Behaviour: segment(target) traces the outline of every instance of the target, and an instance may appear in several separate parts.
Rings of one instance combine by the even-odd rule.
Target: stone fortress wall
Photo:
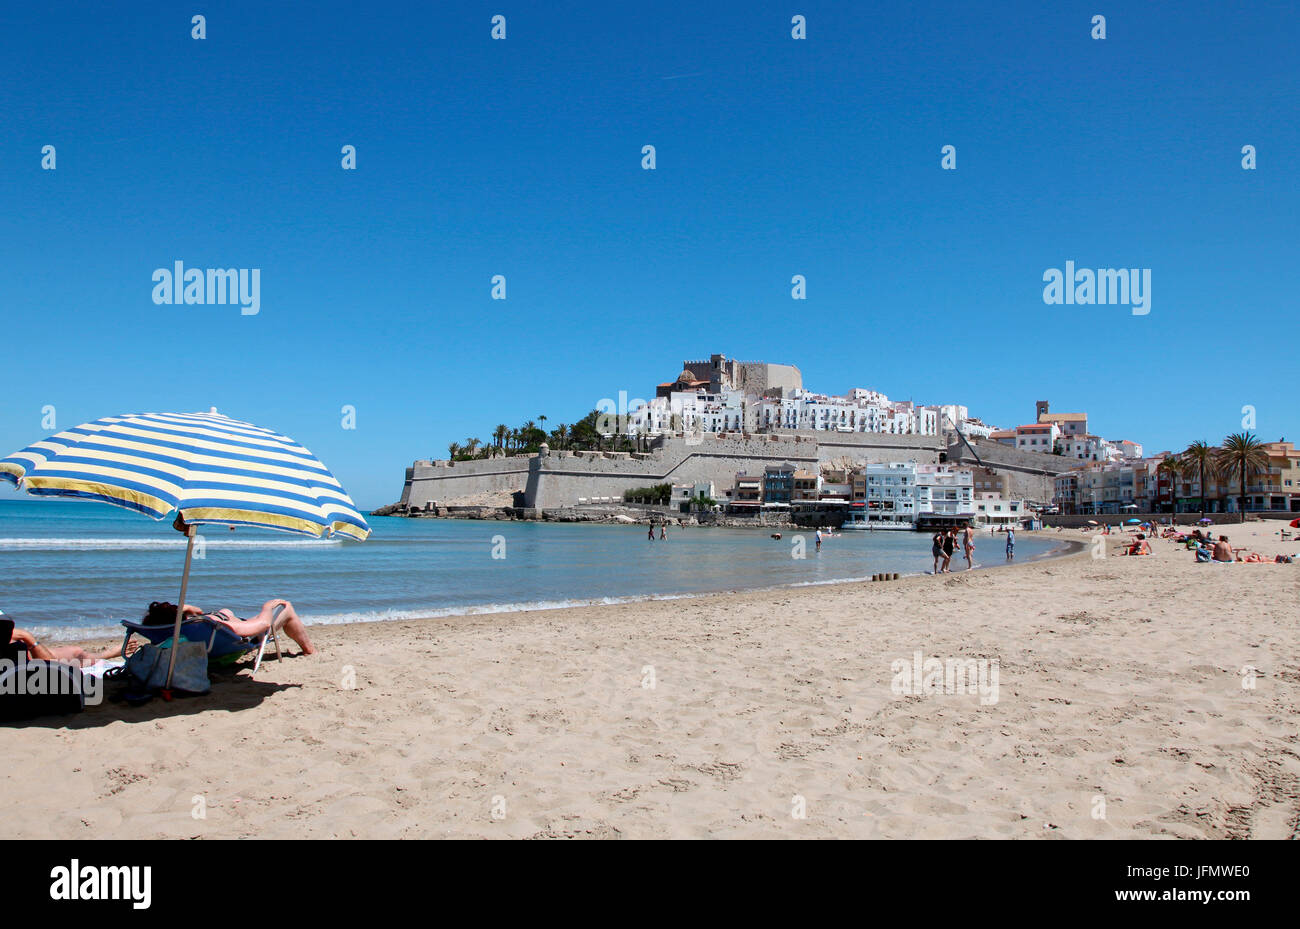
[[[620,498],[625,490],[662,483],[714,482],[719,499],[732,487],[737,472],[760,473],[769,465],[789,464],[815,472],[819,466],[847,459],[854,462],[916,461],[919,465],[937,463],[941,452],[948,452],[949,460],[975,463],[963,447],[944,447],[941,437],[868,433],[800,432],[692,437],[666,437],[648,454],[551,451],[547,454],[456,462],[419,460],[408,468],[400,505],[416,509],[449,504],[478,495],[514,493],[513,505],[537,508],[567,506],[601,497]],[[1025,494],[1037,500],[1049,468],[1064,464],[1062,459],[981,443],[976,446],[984,462],[1000,470],[1006,462],[1018,469],[1009,471],[1014,489],[1023,485]]]

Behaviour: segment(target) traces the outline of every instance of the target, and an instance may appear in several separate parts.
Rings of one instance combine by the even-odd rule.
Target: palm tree
[[[493,433],[495,439],[497,448],[504,452],[506,438],[509,432],[509,428],[503,424],[498,424]]]
[[[476,438],[469,438],[465,440],[464,451],[466,453],[472,458],[476,457],[479,446],[482,444],[480,439]]]
[[[1157,473],[1162,473],[1170,480],[1171,488],[1171,514],[1177,514],[1177,480],[1181,471],[1181,467],[1178,456],[1171,454],[1159,463],[1157,467]]]
[[[1179,455],[1179,473],[1186,478],[1194,474],[1198,476],[1200,485],[1201,516],[1205,519],[1206,511],[1206,473],[1215,471],[1215,461],[1216,449],[1201,439],[1190,444],[1186,450]]]
[[[448,445],[449,460],[455,460],[460,450],[459,443],[453,442]]]
[[[1228,479],[1235,475],[1239,478],[1240,496],[1240,519],[1244,523],[1247,503],[1247,477],[1266,471],[1269,465],[1268,455],[1265,445],[1252,433],[1244,431],[1226,437],[1222,447],[1215,456],[1215,461],[1219,474]]]

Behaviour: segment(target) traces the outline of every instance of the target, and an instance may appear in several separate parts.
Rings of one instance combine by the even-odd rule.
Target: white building
[[[975,513],[973,483],[973,472],[969,469],[943,464],[917,466],[915,479],[916,495],[916,514],[918,518],[927,515],[950,517],[973,517]]]
[[[982,438],[986,439],[990,438],[995,431],[997,431],[996,427],[986,424],[981,420],[977,418],[968,418],[962,425],[962,432],[969,438]]]
[[[698,482],[673,484],[671,494],[671,504],[679,508],[691,503],[695,499],[701,497],[716,500],[716,488],[712,481],[696,481]]]
[[[1067,458],[1084,461],[1100,461],[1105,460],[1105,441],[1098,436],[1087,434],[1086,435],[1062,436],[1057,445],[1062,456]]]
[[[856,388],[843,397],[815,393],[801,389],[781,391],[779,395],[754,398],[755,422],[758,429],[767,431],[792,430],[933,435],[938,434],[938,416],[934,409],[915,406],[911,401],[893,402],[879,392]]]
[[[956,404],[927,405],[923,409],[935,412],[938,434],[950,434],[959,429],[967,438],[989,438],[996,429],[977,418],[970,417],[968,409],[965,405]]]
[[[853,475],[854,492],[850,518],[853,523],[914,523],[916,518],[916,500],[917,466],[915,462],[891,462],[887,463],[868,463]]]
[[[1005,526],[1010,525],[1018,527],[1026,512],[1024,500],[1004,499],[998,492],[978,493],[975,502],[975,516],[978,523],[987,526]]]
[[[720,394],[686,391],[670,393],[667,397],[657,397],[631,411],[628,416],[626,429],[629,436],[669,433],[711,433],[745,431],[745,397],[739,390],[725,390]]]
[[[1060,438],[1061,434],[1060,428],[1054,423],[1019,425],[1016,430],[1016,440],[1015,447],[1021,451],[1035,452],[1043,454],[1053,454],[1057,442]]]
[[[726,386],[714,393],[698,386],[691,387],[680,381],[661,386],[661,394],[628,413],[625,429],[629,436],[671,433],[708,433],[748,431],[770,432],[799,430],[856,433],[882,433],[904,435],[940,435],[942,410],[950,410],[973,435],[987,435],[992,429],[966,416],[965,406],[949,405],[945,407],[920,406],[910,401],[891,401],[879,391],[856,388],[841,396],[814,393],[801,387],[779,386],[761,395]]]

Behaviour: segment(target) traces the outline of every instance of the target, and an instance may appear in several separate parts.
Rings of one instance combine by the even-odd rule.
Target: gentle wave
[[[184,548],[188,542],[183,539],[112,538],[0,538],[0,551],[108,551],[112,550],[131,551],[143,551]],[[260,540],[215,539],[203,536],[200,544],[205,546],[238,549],[294,548],[321,546],[334,546],[344,544],[341,539]]]

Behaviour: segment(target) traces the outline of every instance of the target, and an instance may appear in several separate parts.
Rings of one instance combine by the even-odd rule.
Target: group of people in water
[[[936,532],[932,538],[932,555],[934,559],[933,574],[951,573],[951,561],[960,543],[967,565],[966,571],[974,568],[975,535],[973,527],[968,525],[959,531],[956,527]],[[1007,562],[1014,560],[1015,532],[1014,527],[1007,527],[1005,549]]]

